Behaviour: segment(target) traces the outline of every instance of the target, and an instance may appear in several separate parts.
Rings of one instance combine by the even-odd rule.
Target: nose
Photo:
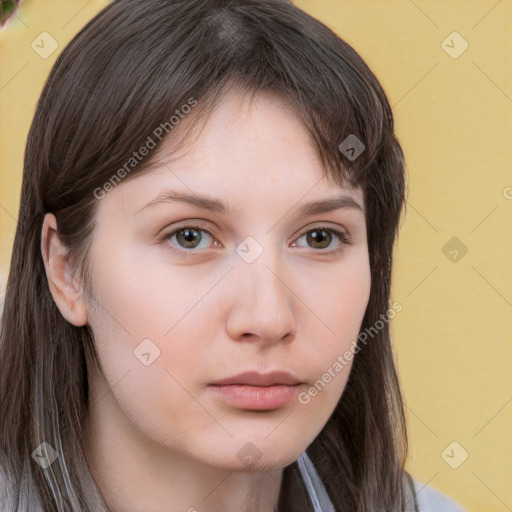
[[[246,341],[250,340],[273,344],[284,341],[289,342],[296,337],[296,322],[293,312],[293,302],[295,298],[290,281],[290,274],[283,272],[284,262],[277,257],[269,257],[269,250],[264,252],[252,264],[240,259],[235,263],[235,267],[231,273],[232,284],[230,289],[231,299],[227,301],[228,315],[226,328],[230,338],[236,341]]]

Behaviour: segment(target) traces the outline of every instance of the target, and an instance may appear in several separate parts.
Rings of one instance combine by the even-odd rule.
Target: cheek
[[[94,270],[93,286],[102,309],[107,315],[106,321],[112,328],[110,335],[124,341],[129,337],[129,344],[132,350],[143,340],[147,338],[152,340],[163,350],[159,343],[166,344],[181,327],[183,323],[190,322],[201,308],[201,303],[219,278],[218,272],[206,269],[186,270],[193,267],[181,267],[168,261],[164,248],[126,244],[120,249],[116,248],[122,244],[113,244],[112,250],[102,252],[101,256],[94,259],[92,266]]]
[[[110,387],[118,405],[126,418],[141,431],[156,439],[180,442],[191,424],[208,424],[209,418],[205,416],[204,411],[192,397],[195,393],[194,383],[201,381],[200,368],[201,343],[193,344],[197,340],[191,335],[193,326],[184,320],[168,337],[154,335],[143,340],[129,335],[107,314],[103,314],[101,318],[96,318],[94,333],[101,368],[106,382],[99,384],[106,389],[99,388],[98,397],[106,396]]]
[[[307,281],[302,278],[303,287],[301,294],[310,310],[317,320],[317,340],[325,350],[339,350],[357,336],[369,300],[371,284],[371,275],[367,252],[361,250],[350,254],[347,258],[329,272],[320,272],[313,274]]]
[[[308,345],[307,357],[312,373],[312,380],[317,384],[304,400],[315,397],[317,403],[323,402],[333,408],[342,393],[347,381],[357,349],[357,339],[369,299],[371,283],[371,275],[367,254],[363,254],[350,259],[337,273],[333,273],[328,279],[316,280],[316,284],[310,283],[310,289],[315,291],[307,297],[313,298],[314,310],[319,321],[315,321],[314,335],[304,341]]]
[[[156,427],[162,422],[168,426],[171,422],[179,423],[177,412],[188,410],[191,415],[205,413],[199,406],[195,407],[188,390],[194,391],[191,382],[200,382],[199,364],[208,342],[204,332],[208,332],[210,316],[203,303],[208,303],[208,298],[202,301],[218,278],[214,275],[198,276],[191,280],[191,274],[178,267],[173,267],[168,263],[154,261],[150,264],[142,264],[150,255],[126,248],[116,252],[113,248],[94,260],[91,266],[94,270],[92,284],[99,305],[90,314],[90,324],[93,332],[102,370],[108,384],[113,390],[117,401],[127,417],[142,428]]]

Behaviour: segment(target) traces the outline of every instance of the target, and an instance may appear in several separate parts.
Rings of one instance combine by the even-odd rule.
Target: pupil
[[[193,239],[198,236],[200,242],[200,235],[198,231],[194,229],[183,229],[182,231],[178,233],[177,238],[182,238],[187,247],[195,247],[193,243]],[[183,235],[180,234],[183,233]]]
[[[315,244],[322,243],[322,239],[327,239],[329,242],[330,236],[330,234],[325,230],[312,230],[308,236],[308,243],[312,242],[313,246]],[[318,235],[319,233],[328,235],[327,236]],[[325,247],[325,245],[321,247]]]

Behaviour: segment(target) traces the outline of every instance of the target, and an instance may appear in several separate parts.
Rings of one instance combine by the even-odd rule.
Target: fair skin
[[[307,391],[356,340],[370,294],[370,271],[364,211],[352,206],[319,213],[298,213],[302,205],[344,193],[364,209],[362,190],[332,186],[324,176],[320,161],[301,123],[275,100],[262,95],[243,107],[234,91],[225,97],[197,139],[180,156],[146,174],[123,181],[101,199],[89,260],[95,308],[85,302],[78,282],[66,272],[66,251],[59,239],[54,215],[46,214],[42,232],[42,248],[50,290],[64,318],[75,326],[90,324],[102,368],[89,368],[92,398],[84,431],[83,447],[92,475],[107,503],[115,512],[180,512],[197,510],[207,512],[273,511],[278,500],[283,468],[296,460],[321,431],[342,395],[352,362],[306,405],[297,399],[297,393]],[[288,370],[300,381],[291,400],[263,411],[231,402],[209,385],[214,381],[248,370],[260,371]],[[143,208],[164,189],[218,198],[233,207],[233,213],[224,214],[182,202],[162,202]],[[146,366],[133,352],[147,338],[144,352],[159,356]],[[346,245],[335,233],[318,230],[333,228],[348,234],[353,241]],[[259,256],[248,264],[237,247]],[[183,228],[199,225],[198,233],[186,236]],[[253,466],[240,455],[248,451],[255,457]],[[254,240],[247,245],[241,244],[248,235]],[[323,235],[315,245],[312,234]]]

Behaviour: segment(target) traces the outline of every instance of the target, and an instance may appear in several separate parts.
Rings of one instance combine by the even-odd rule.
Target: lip
[[[219,386],[232,385],[240,385],[261,387],[278,386],[276,385],[294,386],[303,383],[291,373],[286,371],[276,371],[268,373],[260,373],[256,371],[249,371],[213,382],[211,385]]]
[[[274,410],[284,406],[297,398],[298,391],[303,383],[287,371],[277,371],[264,374],[257,372],[246,372],[211,383],[208,387],[219,397],[230,405],[244,410],[265,411]]]

